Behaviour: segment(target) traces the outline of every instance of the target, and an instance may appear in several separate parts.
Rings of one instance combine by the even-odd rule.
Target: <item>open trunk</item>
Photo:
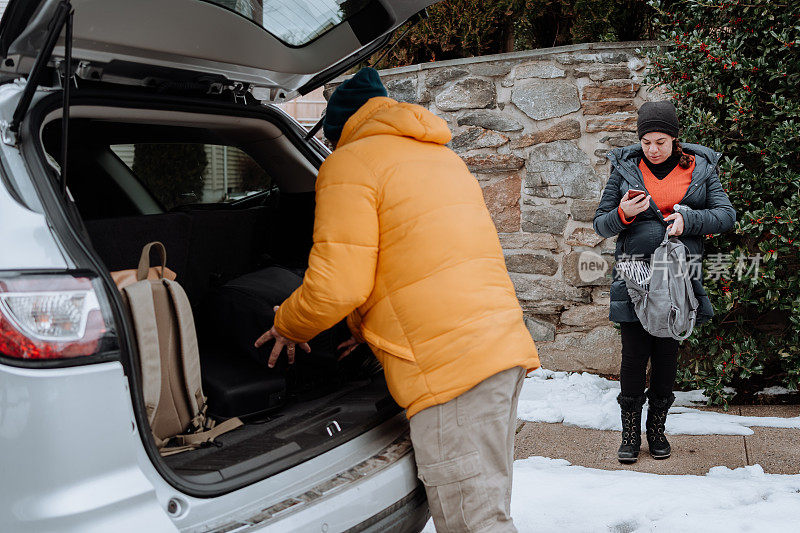
[[[188,485],[223,492],[263,478],[321,454],[369,430],[401,412],[388,393],[380,365],[365,345],[339,363],[334,356],[316,362],[313,351],[299,370],[279,365],[279,370],[266,368],[267,349],[262,362],[246,355],[227,337],[231,331],[215,313],[213,295],[233,280],[271,268],[280,268],[302,277],[312,242],[315,176],[324,151],[302,140],[302,131],[276,109],[213,104],[199,108],[183,100],[180,104],[150,96],[147,103],[130,96],[111,98],[108,93],[75,93],[71,106],[68,185],[85,238],[110,272],[136,268],[143,244],[160,240],[167,248],[167,267],[173,270],[188,296],[197,322],[204,391],[208,398],[209,414],[220,420],[239,415],[245,426],[217,438],[217,444],[161,458],[163,465]],[[42,143],[50,166],[55,167],[61,140],[60,101],[54,97],[39,103]]]

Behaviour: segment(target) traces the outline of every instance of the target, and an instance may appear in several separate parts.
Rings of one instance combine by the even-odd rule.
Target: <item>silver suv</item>
[[[233,531],[420,531],[429,517],[423,489],[418,483],[406,418],[389,395],[380,369],[365,349],[295,388],[276,386],[257,364],[234,356],[231,343],[219,342],[223,332],[209,315],[209,293],[227,281],[273,264],[302,275],[312,240],[315,175],[328,150],[274,104],[315,89],[388,44],[395,30],[433,2],[428,0],[73,0],[11,0],[0,24],[0,403],[0,532]],[[216,444],[169,456],[159,454],[146,418],[135,335],[113,277],[119,271],[134,268],[143,244],[160,240],[167,248],[167,262],[188,294],[197,321],[203,379],[210,414],[220,419],[240,415],[245,426],[218,438]]]

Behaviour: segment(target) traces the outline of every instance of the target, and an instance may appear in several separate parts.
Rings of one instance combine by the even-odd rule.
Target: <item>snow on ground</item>
[[[785,387],[779,386],[772,386],[764,389],[756,393],[757,395],[766,396],[780,396],[792,394],[798,391],[793,391]]]
[[[616,398],[619,393],[619,383],[588,373],[576,373],[556,372],[540,369],[531,373],[524,383],[519,402],[518,417],[522,420],[536,422],[563,423],[567,425],[593,429],[621,431],[620,412]],[[715,435],[748,435],[753,433],[751,426],[800,429],[800,416],[792,418],[766,417],[750,417],[699,410],[687,407],[706,400],[700,391],[676,392],[676,401],[667,419],[666,434]],[[645,416],[641,418],[644,425]]]
[[[572,466],[567,460],[533,457],[515,462],[512,499],[512,515],[520,533],[531,532],[587,533],[600,532],[636,533],[653,531],[676,532],[762,532],[797,531],[797,519],[800,506],[800,475],[784,475],[766,474],[758,464],[732,470],[722,466],[712,468],[705,476],[682,476],[650,474],[623,470],[611,471]],[[430,520],[423,533],[434,533],[433,524]]]

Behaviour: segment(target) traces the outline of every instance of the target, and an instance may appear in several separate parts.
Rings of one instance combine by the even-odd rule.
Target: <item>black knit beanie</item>
[[[323,133],[333,144],[337,144],[345,124],[350,117],[370,98],[380,96],[387,96],[387,91],[382,83],[378,73],[374,68],[366,67],[358,71],[355,75],[338,86],[334,91],[328,101],[323,122]]]
[[[637,132],[640,140],[644,135],[653,132],[664,133],[673,137],[678,137],[679,133],[679,124],[676,109],[674,105],[671,101],[659,101],[655,102],[645,102],[639,109],[637,121]]]

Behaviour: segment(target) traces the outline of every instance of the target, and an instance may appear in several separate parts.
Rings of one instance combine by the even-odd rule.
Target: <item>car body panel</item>
[[[281,100],[303,86],[304,93],[314,89],[307,84],[314,78],[316,87],[328,80],[316,76],[337,65],[345,68],[359,59],[358,52],[387,35],[419,11],[432,4],[431,0],[372,0],[380,14],[373,24],[340,23],[303,47],[289,46],[257,24],[228,9],[199,0],[74,0],[73,58],[79,63],[77,75],[95,80],[123,81],[145,84],[148,78],[164,78],[163,69],[193,73],[279,90],[260,94],[262,99]],[[7,57],[12,58],[13,66],[3,65],[2,70],[19,74],[27,73],[44,39],[45,31],[60,0],[42,0],[41,6],[29,20],[16,21],[17,26],[26,25],[24,30],[4,23],[3,32],[18,37],[8,44]],[[64,56],[63,43],[57,45],[53,55],[56,59]]]
[[[0,522],[1,531],[32,532],[171,531],[176,529],[159,504],[153,485],[139,467],[136,450],[139,438],[133,419],[127,380],[118,361],[100,364],[58,369],[21,368],[0,364],[0,439],[2,451],[0,465],[4,481],[0,485]]]
[[[63,269],[71,267],[51,231],[44,214],[33,211],[18,202],[5,186],[0,186],[0,241],[3,251],[0,255],[0,270],[51,269]],[[18,148],[0,143],[4,165],[0,170],[5,174],[1,182],[11,180],[25,184],[26,197],[38,206],[38,200],[26,175],[27,171]],[[0,86],[0,121],[9,122],[22,89],[20,85],[11,83]]]

